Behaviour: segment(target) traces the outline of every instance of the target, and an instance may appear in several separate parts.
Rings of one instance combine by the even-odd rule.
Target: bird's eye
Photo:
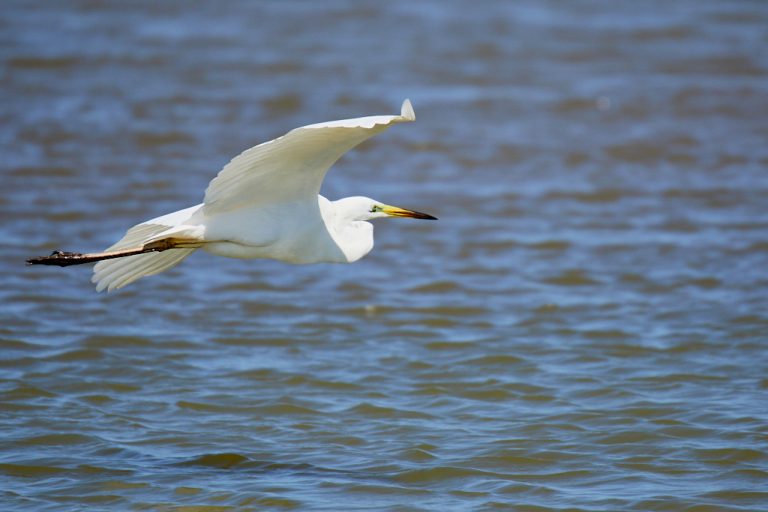
[[[380,207],[376,205],[373,205],[370,210],[370,213],[375,213],[379,211],[380,211]]]

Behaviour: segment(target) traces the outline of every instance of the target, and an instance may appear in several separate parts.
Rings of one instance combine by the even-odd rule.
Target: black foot
[[[36,264],[62,266],[61,267],[83,263],[82,258],[85,256],[81,253],[58,251],[54,251],[48,256],[43,256],[26,260],[26,265],[32,265]]]

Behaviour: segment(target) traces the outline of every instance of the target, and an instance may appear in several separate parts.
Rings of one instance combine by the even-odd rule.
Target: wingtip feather
[[[414,110],[411,103],[409,99],[405,99],[402,105],[401,110],[401,117],[409,121],[415,121],[416,118]]]

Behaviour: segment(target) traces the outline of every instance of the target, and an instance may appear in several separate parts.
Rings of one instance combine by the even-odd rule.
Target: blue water
[[[2,158],[0,301],[0,503],[3,510],[295,510],[752,511],[768,509],[768,401],[768,145],[768,5],[749,1],[593,2],[161,2],[4,2],[0,9],[0,151]],[[376,223],[376,249],[354,265],[293,266],[271,261],[240,261],[197,253],[178,267],[108,295],[94,292],[89,268],[24,267],[23,260],[55,250],[99,251],[137,222],[200,202],[207,183],[233,155],[297,126],[347,117],[395,113],[406,96],[415,104],[417,123],[396,126],[347,155],[330,172],[322,193],[331,198],[360,194],[437,215],[438,223],[395,219]]]

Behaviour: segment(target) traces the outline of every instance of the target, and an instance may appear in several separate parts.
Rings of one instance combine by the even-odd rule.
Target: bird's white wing
[[[285,203],[312,201],[315,205],[325,173],[345,152],[372,136],[383,131],[393,124],[416,120],[410,101],[405,99],[399,116],[371,116],[309,125],[295,129],[283,136],[248,149],[230,161],[209,184],[204,197],[204,213],[208,215],[227,212],[246,207]]]

